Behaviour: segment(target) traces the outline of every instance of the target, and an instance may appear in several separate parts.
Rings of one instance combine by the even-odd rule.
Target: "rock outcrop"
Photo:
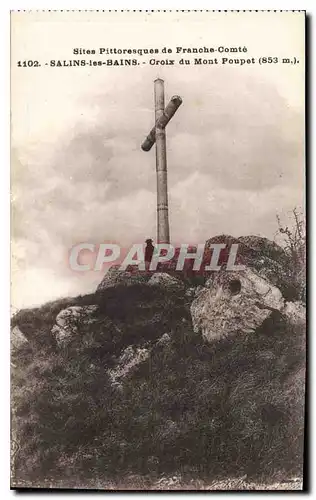
[[[148,359],[150,351],[146,348],[142,348],[130,346],[125,348],[118,360],[117,366],[113,369],[107,370],[113,385],[121,387],[121,383],[126,376],[141,363]]]
[[[189,259],[186,263],[186,267],[181,271],[176,271],[176,264],[179,248],[171,261],[160,264],[155,272],[138,270],[136,266],[132,266],[125,271],[121,271],[118,266],[113,266],[104,277],[98,288],[100,290],[121,285],[146,284],[150,287],[154,286],[183,295],[189,303],[192,301],[190,308],[194,332],[201,332],[204,338],[208,342],[241,332],[252,333],[276,310],[283,315],[284,320],[292,324],[305,323],[305,309],[302,303],[298,302],[288,265],[288,258],[283,248],[266,238],[255,236],[245,236],[237,238],[227,235],[218,235],[207,240],[201,269],[197,272],[193,271],[193,261]],[[209,262],[212,244],[224,243],[227,247],[221,252],[219,261],[221,271],[206,271],[205,267]],[[231,244],[238,244],[236,263],[245,266],[243,271],[228,271],[226,265]],[[196,276],[203,279],[197,280]]]
[[[21,328],[13,334],[13,343],[22,345],[14,357],[14,417],[15,436],[21,436],[14,466],[17,478],[34,477],[34,471],[50,481],[63,475],[66,482],[72,477],[78,487],[78,477],[86,478],[87,470],[97,485],[104,474],[153,473],[155,478],[166,470],[182,471],[230,477],[279,474],[300,474],[304,440],[305,343],[304,338],[305,307],[296,297],[290,302],[283,291],[282,279],[287,284],[287,262],[282,252],[273,243],[257,237],[239,239],[220,236],[210,241],[230,244],[240,240],[238,258],[245,270],[231,271],[224,265],[218,271],[209,271],[196,276],[192,264],[182,271],[177,271],[174,259],[170,267],[162,266],[156,272],[120,271],[115,265],[103,279],[97,293],[57,301],[17,313],[13,325]],[[20,332],[24,333],[30,343],[24,347]],[[223,252],[220,264],[224,263],[228,253]],[[32,443],[22,437],[32,435]]]
[[[225,270],[217,273],[214,279],[206,281],[206,286],[201,288],[191,305],[191,311],[193,327],[195,332],[200,332],[205,340],[209,342],[233,335],[239,332],[253,333],[273,311],[281,311],[284,306],[284,300],[279,289],[251,270],[247,267],[244,271],[234,272]]]
[[[132,285],[142,283],[146,283],[152,275],[152,272],[146,271],[141,271],[135,266],[131,266],[126,270],[121,270],[119,265],[112,265],[107,272],[103,278],[96,291],[100,291],[114,286],[121,285]]]
[[[220,235],[209,239],[206,243],[207,247],[215,243],[225,243],[228,248],[233,244],[238,244],[237,263],[245,265],[273,285],[279,288],[283,296],[288,300],[295,300],[295,294],[297,291],[291,282],[291,278],[288,263],[288,258],[283,248],[266,238],[252,235],[248,236],[242,236],[237,238],[227,235]],[[224,262],[227,257],[224,251],[222,258]]]
[[[56,325],[54,325],[51,331],[56,340],[58,346],[63,347],[67,345],[78,333],[80,327],[85,323],[91,323],[93,320],[93,315],[99,306],[93,305],[88,306],[72,306],[67,308],[60,311],[56,318]]]
[[[18,326],[12,327],[10,341],[11,339],[11,355],[14,355],[17,350],[24,345],[28,343],[28,341]]]
[[[306,319],[306,309],[303,304],[302,302],[298,301],[294,302],[286,302],[283,311],[282,309],[282,313],[290,325],[305,325]]]

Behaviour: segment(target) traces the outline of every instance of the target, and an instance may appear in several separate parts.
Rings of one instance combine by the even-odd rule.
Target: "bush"
[[[296,292],[296,297],[294,298],[306,302],[306,230],[304,214],[300,213],[298,209],[294,208],[292,211],[290,225],[282,224],[280,217],[277,215],[278,229],[278,235],[281,238],[288,261],[287,266],[289,277],[292,287]]]

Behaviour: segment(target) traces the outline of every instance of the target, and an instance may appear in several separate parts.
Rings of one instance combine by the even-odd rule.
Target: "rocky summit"
[[[211,482],[219,477],[224,481],[240,477],[262,484],[268,477],[275,482],[285,481],[302,475],[304,431],[305,330],[304,283],[301,287],[291,271],[289,255],[275,243],[257,236],[235,238],[221,234],[206,241],[209,249],[213,243],[239,244],[238,262],[244,266],[243,271],[229,271],[222,265],[218,271],[194,272],[192,262],[179,272],[172,261],[158,266],[157,271],[139,271],[135,266],[122,272],[116,265],[109,269],[95,292],[90,295],[61,299],[33,309],[21,310],[12,319],[12,420],[14,429],[13,480],[18,484],[47,486],[51,480],[63,487],[71,487],[73,477],[89,480],[92,486],[117,477],[152,477],[156,482],[166,475],[187,474]],[[225,263],[225,253],[219,264]]]

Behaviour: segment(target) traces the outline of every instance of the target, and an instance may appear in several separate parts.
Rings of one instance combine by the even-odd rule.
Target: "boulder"
[[[267,238],[253,235],[247,236],[242,236],[238,238],[238,241],[243,244],[255,251],[257,253],[276,261],[280,261],[286,257],[285,250],[276,243],[272,241]]]
[[[253,235],[236,238],[229,235],[218,235],[206,241],[206,248],[212,244],[217,243],[225,243],[228,249],[233,243],[238,244],[237,259],[237,263],[245,265],[272,284],[279,288],[283,296],[288,300],[294,300],[298,293],[297,287],[292,278],[288,263],[288,258],[283,248],[274,242],[264,237],[256,236]],[[229,253],[224,251],[219,261],[226,262]],[[217,273],[208,273],[212,276]]]
[[[281,311],[284,307],[284,300],[280,290],[251,269],[246,267],[245,270],[236,272],[223,270],[217,273],[215,277],[206,281],[205,287],[201,287],[191,305],[191,314],[194,331],[201,333],[205,341],[209,342],[234,335],[239,332],[252,333],[269,317],[272,311]]]
[[[94,320],[92,316],[94,312],[98,309],[98,305],[91,305],[87,306],[72,306],[62,310],[59,313],[56,317],[56,323],[53,327],[51,331],[53,335],[56,339],[58,346],[63,347],[67,345],[78,333],[81,327],[86,324],[93,322]]]
[[[103,290],[112,287],[119,285],[132,285],[142,283],[146,283],[149,279],[153,272],[139,270],[136,266],[131,266],[126,270],[121,270],[119,265],[115,265],[110,267],[100,283],[97,288],[97,291]]]

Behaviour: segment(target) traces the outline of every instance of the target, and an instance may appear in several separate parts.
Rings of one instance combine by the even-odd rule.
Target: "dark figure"
[[[149,262],[150,264],[153,255],[154,249],[155,248],[153,244],[152,243],[152,239],[148,239],[146,240],[145,257],[145,262]]]

